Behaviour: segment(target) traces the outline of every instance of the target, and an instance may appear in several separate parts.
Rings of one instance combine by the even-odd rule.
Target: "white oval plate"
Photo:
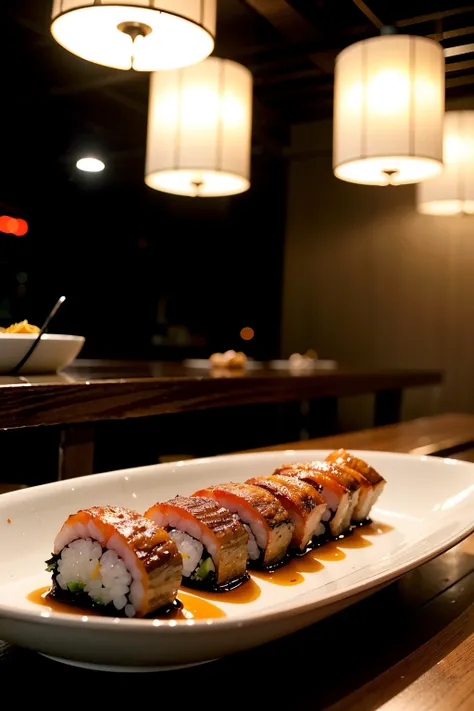
[[[322,571],[304,574],[304,582],[285,588],[257,578],[261,591],[260,597],[246,604],[230,604],[223,593],[220,606],[228,616],[220,619],[175,621],[114,619],[55,612],[26,600],[28,593],[50,582],[43,561],[49,557],[54,537],[66,517],[72,512],[94,505],[114,504],[144,510],[157,500],[164,500],[178,493],[189,494],[205,485],[229,481],[243,481],[254,475],[270,474],[280,463],[323,458],[328,452],[309,450],[233,455],[125,470],[54,483],[0,496],[0,638],[47,654],[74,662],[111,668],[131,667],[135,669],[169,667],[206,661],[267,642],[322,619],[365,596],[457,543],[474,530],[474,466],[460,461],[375,452],[358,453],[382,473],[388,482],[373,519],[393,527],[389,533],[371,538],[372,546],[360,549],[348,549],[344,560],[325,562]]]
[[[21,375],[26,374],[54,373],[66,367],[75,359],[83,347],[85,340],[83,336],[55,334],[44,334],[35,350],[21,371]],[[37,337],[37,334],[10,334],[0,333],[0,373],[9,373],[21,360]]]

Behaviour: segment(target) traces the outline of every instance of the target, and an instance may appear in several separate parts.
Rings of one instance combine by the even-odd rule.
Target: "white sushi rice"
[[[249,559],[253,561],[258,560],[261,554],[258,542],[258,529],[257,531],[257,536],[252,529],[251,524],[252,522],[255,526],[256,521],[253,518],[251,523],[246,522],[242,515],[246,513],[245,511],[234,512],[233,517],[243,525],[248,535],[247,550]],[[263,546],[265,549],[267,542],[267,535],[265,532],[265,542]],[[225,507],[232,510],[226,502]]]
[[[248,535],[248,542],[247,547],[250,560],[258,560],[260,556],[261,552],[257,543],[256,538],[251,528],[247,523],[242,523]]]
[[[117,610],[124,610],[127,617],[133,617],[136,609],[129,602],[130,587],[132,582],[132,577],[123,560],[112,550],[103,551],[101,544],[89,538],[74,540],[62,550],[58,563],[56,581],[62,590],[68,590],[71,584],[78,583],[84,586],[83,590],[95,603],[107,605],[112,603]]]
[[[171,530],[169,533],[170,537],[174,540],[182,557],[183,565],[183,576],[187,577],[191,576],[201,559],[204,549],[204,547],[202,543],[183,531],[175,530]]]

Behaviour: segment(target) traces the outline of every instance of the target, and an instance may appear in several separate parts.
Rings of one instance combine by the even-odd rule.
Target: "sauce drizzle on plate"
[[[178,598],[180,604],[167,611],[163,614],[150,615],[145,619],[181,620],[216,619],[226,617],[226,613],[220,608],[204,599],[198,596],[179,591]],[[32,602],[50,609],[51,611],[89,617],[94,616],[102,616],[97,610],[82,608],[67,604],[49,595],[50,586],[46,586],[32,591],[27,595],[27,599]]]

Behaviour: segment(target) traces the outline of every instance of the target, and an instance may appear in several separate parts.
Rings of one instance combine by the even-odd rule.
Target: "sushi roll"
[[[166,529],[176,544],[183,558],[183,584],[193,587],[219,590],[230,589],[249,579],[246,572],[248,535],[243,526],[231,513],[210,498],[178,496],[164,503],[156,503],[144,515]]]
[[[67,602],[85,607],[98,608],[106,614],[140,617],[173,604],[181,583],[182,561],[176,545],[165,531],[148,519],[136,512],[119,507],[106,506],[82,510],[68,517],[55,539],[53,556],[47,563],[47,570],[52,572],[52,595]]]
[[[291,542],[291,546],[301,551],[305,550],[314,537],[322,536],[325,532],[325,527],[321,519],[327,509],[327,505],[321,494],[312,486],[301,480],[283,475],[274,475],[269,477],[258,477],[250,479],[245,483],[261,487],[274,495],[289,513],[295,525]]]
[[[288,512],[274,495],[262,487],[239,483],[229,483],[210,487],[196,492],[193,496],[203,496],[212,498],[221,506],[225,508],[238,517],[248,534],[248,556],[249,564],[258,567],[270,568],[276,566],[284,560],[293,535],[294,524]]]
[[[352,516],[357,500],[354,501],[352,490],[340,480],[337,471],[329,462],[316,462],[309,463],[300,463],[285,465],[276,470],[274,474],[282,474],[302,480],[314,487],[321,493],[328,507],[322,517],[322,521],[326,526],[330,534],[337,538],[349,530]]]
[[[359,504],[355,511],[353,516],[354,520],[360,522],[368,519],[372,507],[378,499],[384,489],[386,482],[380,474],[363,460],[355,457],[344,449],[340,449],[327,456],[326,460],[331,463],[358,478],[362,486]]]

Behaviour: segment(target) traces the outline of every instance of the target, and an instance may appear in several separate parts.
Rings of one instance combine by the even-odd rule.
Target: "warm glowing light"
[[[77,169],[86,172],[100,172],[105,169],[105,165],[103,161],[94,157],[88,156],[89,157],[84,157],[78,160],[76,164]]]
[[[417,208],[420,213],[441,216],[449,216],[457,214],[474,214],[474,111],[461,110],[446,112],[444,123],[444,168],[441,174],[435,178],[419,186],[417,190]]]
[[[152,74],[150,89],[145,183],[151,188],[180,195],[207,197],[237,194],[249,189],[251,142],[252,105],[252,75],[246,68],[232,61],[212,57],[197,65],[176,71]]]
[[[356,43],[343,50],[336,59],[335,78],[334,134],[333,166],[336,177],[351,182],[373,185],[400,184],[418,182],[437,175],[442,168],[442,125],[444,110],[444,58],[441,46],[432,40],[422,37],[399,35],[384,35]]]
[[[15,218],[11,218],[11,217],[7,219],[6,228],[6,232],[12,234],[16,234],[19,227],[19,223],[17,219]]]
[[[240,332],[240,336],[243,340],[248,341],[252,340],[253,339],[255,334],[253,329],[249,327],[243,327]]]
[[[24,236],[28,231],[28,223],[23,219],[18,219],[17,221],[18,225],[16,230],[15,235],[19,237]]]
[[[8,234],[12,234],[19,237],[24,236],[28,231],[28,223],[24,219],[9,217],[11,216],[0,216],[0,232]]]
[[[98,64],[125,70],[150,71],[175,69],[203,61],[213,51],[216,22],[216,0],[54,0],[53,5],[51,32],[59,44],[77,56]]]
[[[404,75],[403,71],[391,69],[383,69],[374,74],[373,78],[367,83],[366,96],[367,94],[367,107],[370,112],[382,116],[389,116],[397,112],[407,112],[410,99],[410,77]]]

